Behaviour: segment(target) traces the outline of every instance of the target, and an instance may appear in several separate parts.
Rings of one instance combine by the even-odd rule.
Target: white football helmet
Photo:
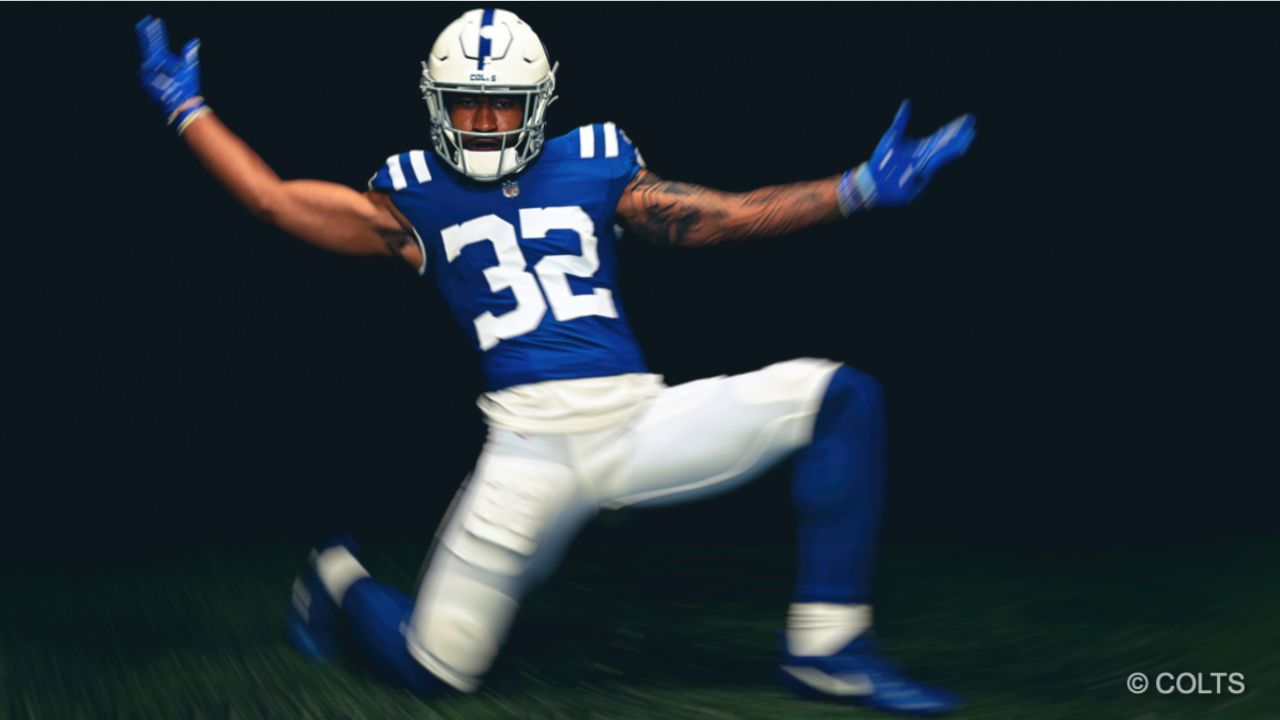
[[[421,88],[430,113],[433,149],[447,164],[470,178],[481,181],[494,181],[523,169],[538,155],[545,140],[545,111],[554,99],[555,73],[542,43],[532,29],[513,13],[502,9],[487,8],[468,11],[452,23],[439,35],[423,68]],[[464,148],[462,132],[453,126],[446,101],[448,93],[517,95],[524,97],[524,118],[520,129],[503,132],[466,133],[467,137],[497,138],[500,142],[499,151],[471,151]]]

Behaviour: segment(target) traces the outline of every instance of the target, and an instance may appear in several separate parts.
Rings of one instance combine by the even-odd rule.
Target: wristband
[[[866,162],[848,171],[839,178],[837,189],[837,198],[840,211],[843,217],[848,217],[858,210],[872,207],[876,200],[876,186]]]
[[[177,130],[180,135],[194,119],[205,112],[210,111],[203,97],[197,95],[189,100],[195,100],[194,104],[189,105],[176,109],[168,116],[167,124],[171,126],[177,124]]]
[[[212,112],[211,108],[203,104],[184,115],[183,119],[179,122],[177,129],[177,133],[180,137],[189,126],[198,118],[204,115]]]

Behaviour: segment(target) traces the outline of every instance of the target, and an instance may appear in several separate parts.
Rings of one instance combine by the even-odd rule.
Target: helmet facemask
[[[554,66],[543,81],[534,85],[502,85],[471,83],[448,83],[435,81],[430,76],[426,62],[420,86],[430,115],[432,143],[438,156],[457,171],[475,180],[494,181],[523,169],[538,155],[545,140],[545,116],[547,108],[554,101],[555,71],[558,65]],[[454,126],[449,108],[450,95],[476,95],[513,96],[523,99],[523,117],[520,127],[510,131],[482,132],[465,131]],[[464,142],[478,138],[493,138],[499,141],[499,149],[492,151],[475,151],[466,149]]]

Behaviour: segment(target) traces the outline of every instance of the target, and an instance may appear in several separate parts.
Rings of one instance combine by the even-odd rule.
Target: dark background
[[[1279,47],[1271,7],[1232,5],[596,5],[513,5],[561,63],[550,134],[609,119],[626,129],[658,175],[734,190],[834,174],[866,158],[904,96],[916,104],[909,134],[920,136],[964,111],[978,116],[977,143],[910,208],[880,210],[782,239],[704,250],[665,250],[623,240],[622,295],[652,367],[672,384],[810,354],[845,361],[877,375],[886,387],[891,423],[889,541],[1173,543],[1273,531],[1276,504],[1275,175]],[[136,84],[135,20],[149,12],[166,17],[174,45],[201,36],[203,91],[219,114],[284,176],[322,178],[361,187],[389,153],[428,146],[428,115],[416,89],[420,63],[440,29],[468,6],[410,3],[393,5],[5,6],[5,221],[7,336],[4,527],[14,554],[125,558],[213,543],[305,542],[338,526],[364,539],[426,542],[484,439],[473,397],[483,389],[474,357],[431,287],[398,261],[330,256],[254,221],[201,171]],[[789,540],[786,475],[779,470],[732,496],[696,506],[633,514],[596,538],[598,542]]]

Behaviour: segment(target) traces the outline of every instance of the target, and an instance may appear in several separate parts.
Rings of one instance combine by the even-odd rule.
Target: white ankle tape
[[[831,603],[793,603],[789,608],[786,634],[788,650],[794,656],[827,656],[838,651],[871,626],[872,610],[870,605],[835,604]]]

